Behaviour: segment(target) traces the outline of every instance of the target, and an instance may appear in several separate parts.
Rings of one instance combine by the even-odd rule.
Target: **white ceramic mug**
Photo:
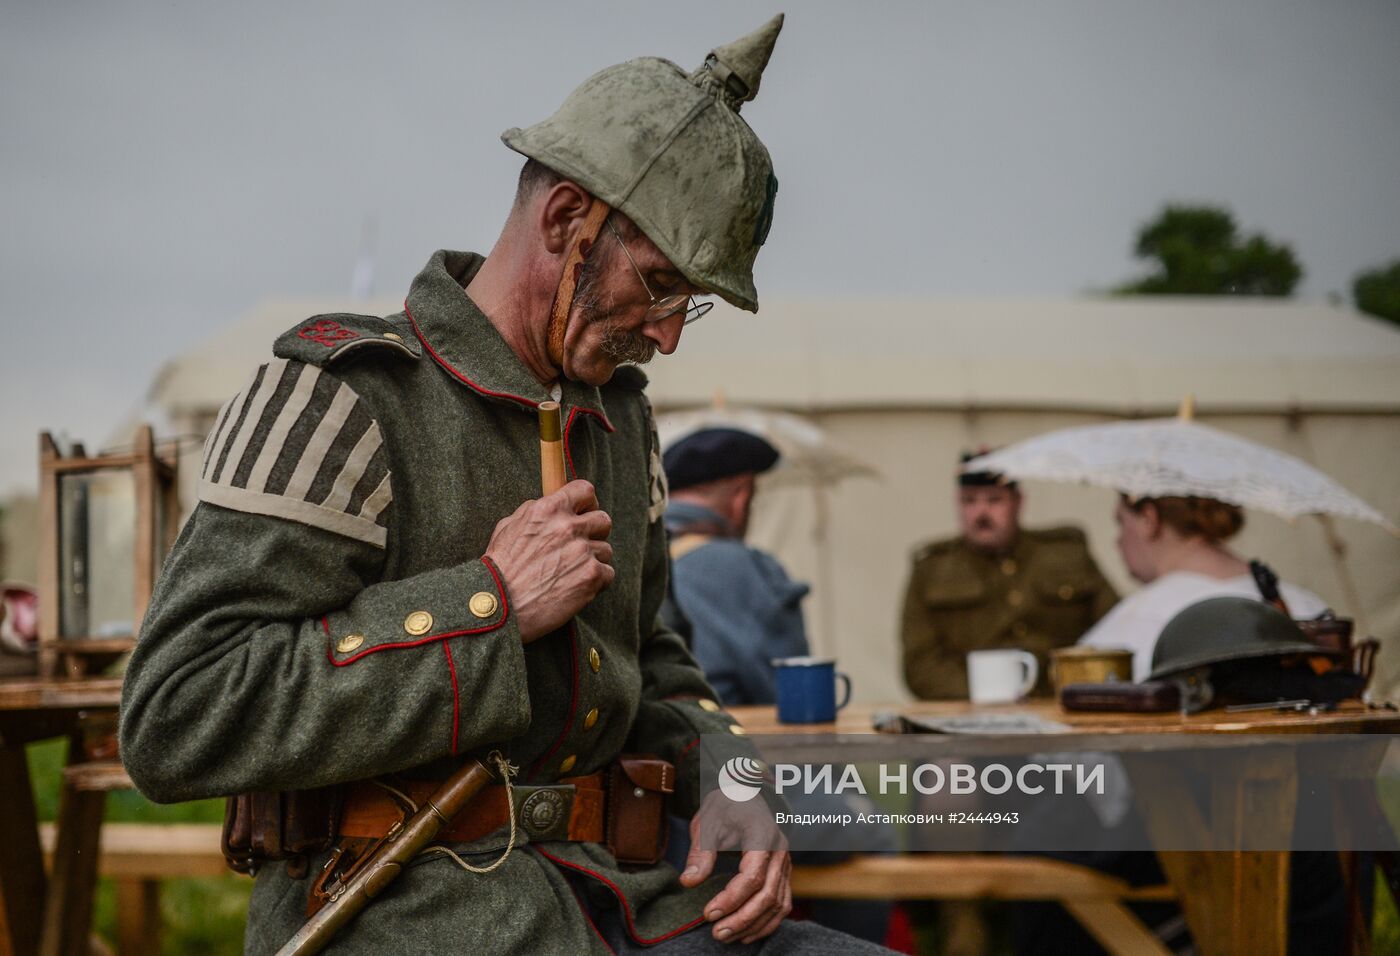
[[[973,703],[984,704],[1014,702],[1026,696],[1035,685],[1039,672],[1037,660],[1033,654],[1019,649],[991,649],[970,652],[967,656],[969,694]]]

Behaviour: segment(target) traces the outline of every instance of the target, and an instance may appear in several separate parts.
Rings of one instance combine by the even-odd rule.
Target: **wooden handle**
[[[542,494],[547,495],[553,493],[568,482],[565,460],[561,406],[558,402],[549,401],[540,404],[538,408],[540,436],[541,466],[541,480]]]

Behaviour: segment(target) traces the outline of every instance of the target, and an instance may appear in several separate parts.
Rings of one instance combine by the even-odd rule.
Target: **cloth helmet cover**
[[[758,302],[752,268],[771,225],[777,182],[767,149],[739,113],[741,104],[753,98],[783,22],[781,13],[754,33],[713,51],[700,68],[689,74],[670,61],[644,57],[606,68],[582,83],[550,118],[527,128],[511,128],[501,135],[507,146],[572,180],[630,218],[690,282],[747,311],[757,312]]]

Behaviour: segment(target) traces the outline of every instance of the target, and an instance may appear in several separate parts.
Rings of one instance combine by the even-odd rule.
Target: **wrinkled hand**
[[[768,807],[761,798],[737,804],[717,790],[706,796],[690,825],[692,844],[680,882],[690,888],[703,882],[714,870],[718,848],[743,848],[737,875],[704,907],[705,918],[715,924],[711,935],[723,942],[751,943],[772,934],[792,909],[791,866],[786,837],[780,832]]]
[[[510,592],[511,610],[523,642],[528,644],[565,624],[613,581],[612,546],[607,541],[613,522],[601,509],[592,484],[576,479],[550,495],[523,503],[514,513],[497,523],[484,556],[494,562]]]

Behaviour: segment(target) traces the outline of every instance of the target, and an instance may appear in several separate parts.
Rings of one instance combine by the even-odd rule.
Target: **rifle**
[[[369,859],[333,898],[302,926],[278,952],[277,956],[312,956],[326,947],[336,932],[362,911],[399,876],[403,868],[434,840],[437,835],[495,775],[478,760],[469,758],[407,821],[391,830]],[[546,401],[539,406],[542,491],[547,496],[566,483],[561,412],[559,403]]]

